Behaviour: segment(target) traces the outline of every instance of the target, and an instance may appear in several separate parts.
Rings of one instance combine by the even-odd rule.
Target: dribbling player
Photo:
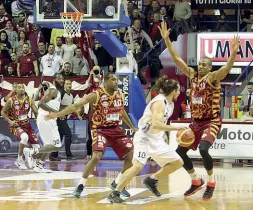
[[[179,155],[167,145],[163,138],[165,131],[170,131],[182,129],[182,127],[176,127],[167,125],[168,118],[173,114],[174,108],[174,102],[178,97],[180,93],[180,87],[177,81],[168,79],[165,75],[157,80],[155,88],[160,94],[151,100],[145,109],[144,113],[138,124],[138,130],[135,134],[133,139],[134,145],[134,149],[133,166],[125,172],[115,190],[107,198],[113,203],[122,203],[123,201],[120,197],[120,192],[132,179],[135,176],[142,170],[148,158],[150,157],[157,162],[157,164],[162,168],[157,172],[144,180],[144,183],[153,194],[160,197],[161,195],[157,188],[158,180],[179,169],[183,164],[183,162]]]
[[[233,66],[240,44],[239,37],[234,37],[231,41],[231,54],[226,64],[216,71],[211,72],[212,68],[212,61],[210,58],[206,57],[201,58],[199,62],[197,71],[187,65],[180,57],[174,48],[169,38],[170,30],[167,30],[167,26],[165,22],[163,22],[160,29],[161,35],[165,41],[168,50],[171,55],[173,60],[177,66],[184,74],[190,78],[191,86],[191,91],[190,95],[191,101],[190,106],[192,121],[190,127],[194,133],[195,137],[195,141],[191,147],[187,148],[179,146],[176,151],[180,155],[184,162],[184,167],[191,177],[192,183],[190,189],[185,192],[184,196],[191,196],[203,187],[204,183],[203,179],[198,179],[191,160],[186,153],[191,149],[196,150],[199,145],[199,150],[203,160],[203,164],[208,174],[208,178],[207,187],[203,195],[203,200],[211,200],[216,185],[213,174],[213,160],[209,153],[209,148],[211,147],[220,131],[222,123],[220,113],[220,96],[221,86],[220,82],[225,78]]]
[[[39,149],[39,151],[42,155],[41,159],[37,163],[33,170],[39,173],[49,173],[53,171],[44,168],[44,163],[48,158],[51,152],[54,152],[59,150],[61,146],[61,142],[57,124],[56,119],[45,120],[45,116],[52,112],[57,112],[60,110],[61,98],[61,94],[59,90],[62,90],[64,83],[64,79],[61,73],[56,73],[54,76],[53,85],[49,87],[44,96],[39,102],[39,107],[38,111],[37,124],[38,128],[43,144],[43,148]],[[34,152],[34,150],[30,150],[30,157]],[[29,161],[29,157],[28,159],[27,161]]]
[[[124,163],[123,168],[121,172],[111,185],[111,189],[115,189],[122,175],[128,168],[132,166],[133,150],[133,145],[131,139],[125,135],[124,131],[119,125],[122,119],[132,130],[136,130],[133,125],[124,109],[124,97],[122,92],[118,90],[118,78],[114,73],[109,73],[104,77],[105,87],[106,88],[102,88],[84,97],[78,102],[69,106],[60,112],[56,113],[52,113],[47,116],[48,119],[53,119],[58,117],[62,117],[66,115],[74,112],[85,105],[89,103],[93,105],[94,111],[92,118],[92,144],[93,154],[91,160],[87,164],[84,170],[83,176],[80,180],[78,186],[73,194],[75,197],[79,198],[84,188],[89,175],[93,172],[94,168],[102,158],[105,151],[108,143],[110,143],[110,145],[113,149],[120,159],[126,159]],[[124,196],[129,197],[130,195],[124,188],[121,192]]]

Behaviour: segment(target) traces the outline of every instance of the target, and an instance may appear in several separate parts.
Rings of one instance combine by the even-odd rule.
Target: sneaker
[[[150,177],[146,177],[148,178],[145,178],[143,183],[144,183],[149,190],[156,196],[158,197],[161,196],[161,195],[157,188],[158,182],[158,180],[152,179]]]
[[[194,194],[198,191],[202,189],[204,184],[205,184],[204,180],[203,179],[200,179],[196,180],[192,180],[192,184],[190,188],[184,193],[184,196],[190,196]]]
[[[73,196],[77,198],[80,198],[80,196],[84,188],[84,185],[81,184],[79,185],[78,186],[73,193]]]
[[[216,184],[215,182],[209,182],[208,181],[207,186],[202,198],[204,201],[207,201],[211,199],[213,195],[213,194]]]
[[[19,159],[19,158],[15,161],[15,165],[18,167],[20,168],[18,169],[24,170],[28,169],[26,165],[25,164],[24,160],[23,159]]]
[[[112,203],[120,203],[124,202],[124,200],[120,198],[120,194],[122,194],[118,191],[114,191],[108,196],[108,200]]]
[[[33,168],[33,172],[34,171],[38,173],[52,173],[52,170],[48,169],[45,169],[43,165],[41,163],[37,163],[37,165]]]
[[[25,157],[26,163],[27,161],[28,168],[32,168],[33,160],[33,152],[34,154],[33,149],[28,148],[24,148],[23,153]]]
[[[121,190],[121,195],[126,197],[130,197],[130,194],[124,187],[122,191]],[[110,188],[110,189],[115,190],[117,186],[116,182],[114,181],[116,180],[114,180],[111,185]]]

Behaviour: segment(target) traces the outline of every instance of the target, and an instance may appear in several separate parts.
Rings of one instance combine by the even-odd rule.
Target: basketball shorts
[[[197,149],[200,142],[203,141],[208,141],[212,145],[217,137],[221,129],[222,121],[220,117],[216,117],[218,118],[208,119],[199,119],[201,120],[194,119],[190,125],[189,127],[191,128],[194,133],[195,137],[195,141],[194,141],[193,145],[190,146],[190,149],[196,150]]]
[[[111,146],[119,158],[120,159],[124,159],[127,154],[128,153],[133,150],[133,145],[132,141],[129,137],[125,135],[125,132],[121,127],[117,126],[115,127],[101,128],[93,129],[91,130],[92,136],[92,150],[95,151],[100,151],[104,153],[105,149],[106,151],[107,146]]]
[[[38,115],[37,120],[37,125],[39,132],[40,136],[44,146],[48,145],[52,145],[59,148],[60,146],[61,148],[61,142],[59,133],[57,124],[56,119],[46,120],[44,119],[44,115]]]
[[[150,157],[161,167],[165,166],[167,164],[177,160],[181,160],[181,158],[165,141],[162,137],[158,139],[155,139],[148,136],[139,131],[137,131],[134,136],[133,140],[134,146],[134,154],[133,161],[136,160],[144,165],[145,165],[149,157]]]
[[[40,144],[38,140],[37,136],[30,124],[25,126],[19,127],[12,127],[10,128],[10,132],[14,135],[18,137],[18,141],[21,141],[21,136],[24,132],[25,133],[27,134],[29,138],[28,141],[28,145],[33,147],[34,148],[40,148]]]

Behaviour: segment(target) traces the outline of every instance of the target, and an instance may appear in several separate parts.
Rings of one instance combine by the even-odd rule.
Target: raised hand
[[[240,38],[237,34],[237,36],[233,36],[235,37],[230,41],[231,43],[232,50],[233,52],[237,52],[239,48],[240,44]]]
[[[170,34],[171,29],[168,30],[167,27],[167,23],[163,21],[161,24],[161,28],[159,27],[158,27],[160,31],[160,33],[163,38],[164,39],[168,39],[168,38]]]

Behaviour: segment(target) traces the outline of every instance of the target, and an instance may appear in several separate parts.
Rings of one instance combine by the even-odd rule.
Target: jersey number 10
[[[114,100],[114,106],[117,107],[122,106],[122,101],[120,100]]]

